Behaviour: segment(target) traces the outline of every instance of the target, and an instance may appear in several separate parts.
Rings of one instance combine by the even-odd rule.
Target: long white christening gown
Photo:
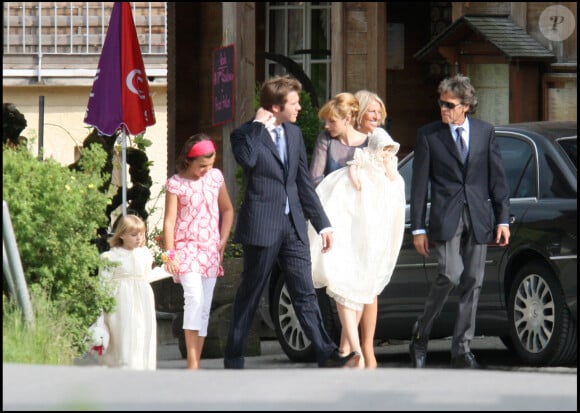
[[[326,176],[316,189],[331,223],[333,231],[333,247],[328,253],[321,253],[322,246],[321,237],[309,224],[309,237],[311,249],[313,280],[315,288],[326,287],[327,294],[343,305],[356,310],[361,310],[363,305],[372,303],[390,281],[399,253],[403,238],[405,213],[405,198],[404,181],[397,170],[397,154],[399,146],[383,128],[376,128],[369,136],[369,145],[364,149],[357,148],[352,161],[348,162],[348,166],[337,170]],[[356,189],[349,175],[349,167],[357,166],[361,190]]]

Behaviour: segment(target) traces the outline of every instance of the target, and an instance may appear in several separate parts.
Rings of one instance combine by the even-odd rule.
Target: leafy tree
[[[76,348],[82,352],[87,349],[84,341],[88,326],[97,318],[100,310],[110,311],[115,303],[106,286],[96,276],[100,259],[98,249],[95,245],[98,228],[106,224],[106,217],[103,213],[110,201],[110,195],[99,190],[108,177],[101,173],[106,157],[105,151],[97,144],[83,150],[78,170],[71,170],[52,160],[39,161],[30,154],[23,145],[13,148],[3,144],[3,198],[7,203],[27,284],[31,288],[42,292],[55,303],[66,303],[64,310],[70,322],[70,334]]]

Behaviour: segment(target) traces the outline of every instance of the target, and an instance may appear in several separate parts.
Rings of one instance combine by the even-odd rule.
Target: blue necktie
[[[287,168],[287,164],[286,153],[285,142],[281,130],[281,126],[279,126],[274,129],[276,140],[276,146],[280,157],[283,162],[285,170]],[[285,212],[286,216],[290,210],[288,198],[286,196],[286,201]]]
[[[286,167],[286,152],[284,139],[282,136],[281,127],[279,126],[274,129],[274,130],[276,138],[276,141],[275,141],[278,151],[280,157],[283,162],[285,167]]]
[[[462,136],[462,133],[464,129],[462,127],[458,127],[456,130],[457,136],[456,142],[462,162],[465,163],[466,157],[467,159],[468,150]]]

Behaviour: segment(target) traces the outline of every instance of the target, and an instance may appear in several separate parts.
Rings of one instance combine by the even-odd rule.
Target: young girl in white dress
[[[316,288],[326,287],[327,294],[335,300],[341,324],[352,350],[360,352],[358,328],[364,304],[370,304],[382,291],[390,280],[403,240],[405,212],[405,199],[404,182],[397,169],[399,146],[383,128],[376,128],[369,136],[368,147],[355,149],[354,160],[348,162],[346,167],[337,170],[326,176],[316,189],[331,222],[334,233],[334,241],[332,250],[322,255],[320,237],[310,228],[310,237],[313,279]],[[360,367],[365,365],[361,356]]]
[[[104,314],[104,321],[110,335],[108,347],[101,360],[106,366],[140,370],[156,370],[157,333],[154,294],[149,283],[159,279],[157,272],[152,270],[153,257],[146,245],[146,227],[144,221],[138,216],[130,214],[118,219],[113,236],[109,241],[111,249],[100,255],[113,263],[101,266],[99,273],[103,280],[111,283],[116,303],[112,312]]]

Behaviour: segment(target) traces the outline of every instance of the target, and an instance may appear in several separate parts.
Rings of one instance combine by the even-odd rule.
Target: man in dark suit
[[[476,313],[484,272],[487,244],[493,242],[500,246],[508,245],[510,234],[508,221],[509,207],[509,189],[493,125],[466,115],[474,113],[478,102],[469,78],[461,75],[443,80],[438,86],[441,121],[431,123],[418,130],[415,151],[411,192],[411,222],[414,238],[414,245],[418,253],[425,256],[429,255],[429,241],[426,230],[426,217],[428,188],[430,183],[429,235],[433,242],[438,261],[438,276],[432,285],[422,314],[413,327],[410,349],[411,360],[416,368],[425,367],[428,339],[434,322],[439,315],[452,289],[458,287],[459,301],[451,348],[451,365],[455,368],[479,368],[469,344],[474,336]]]
[[[299,96],[301,84],[295,79],[286,76],[272,78],[263,84],[260,94],[260,107],[253,119],[232,132],[230,137],[234,157],[244,171],[246,189],[237,220],[234,241],[243,244],[244,266],[233,306],[233,316],[224,355],[224,368],[243,368],[245,343],[262,293],[275,262],[278,261],[286,277],[286,284],[301,326],[317,351],[317,361],[320,367],[340,367],[356,365],[361,356],[357,353],[351,353],[345,357],[339,356],[337,346],[329,336],[324,327],[312,280],[310,251],[307,229],[307,219],[322,236],[324,253],[332,248],[332,234],[329,220],[316,193],[309,174],[306,150],[301,130],[294,124],[300,111]]]

